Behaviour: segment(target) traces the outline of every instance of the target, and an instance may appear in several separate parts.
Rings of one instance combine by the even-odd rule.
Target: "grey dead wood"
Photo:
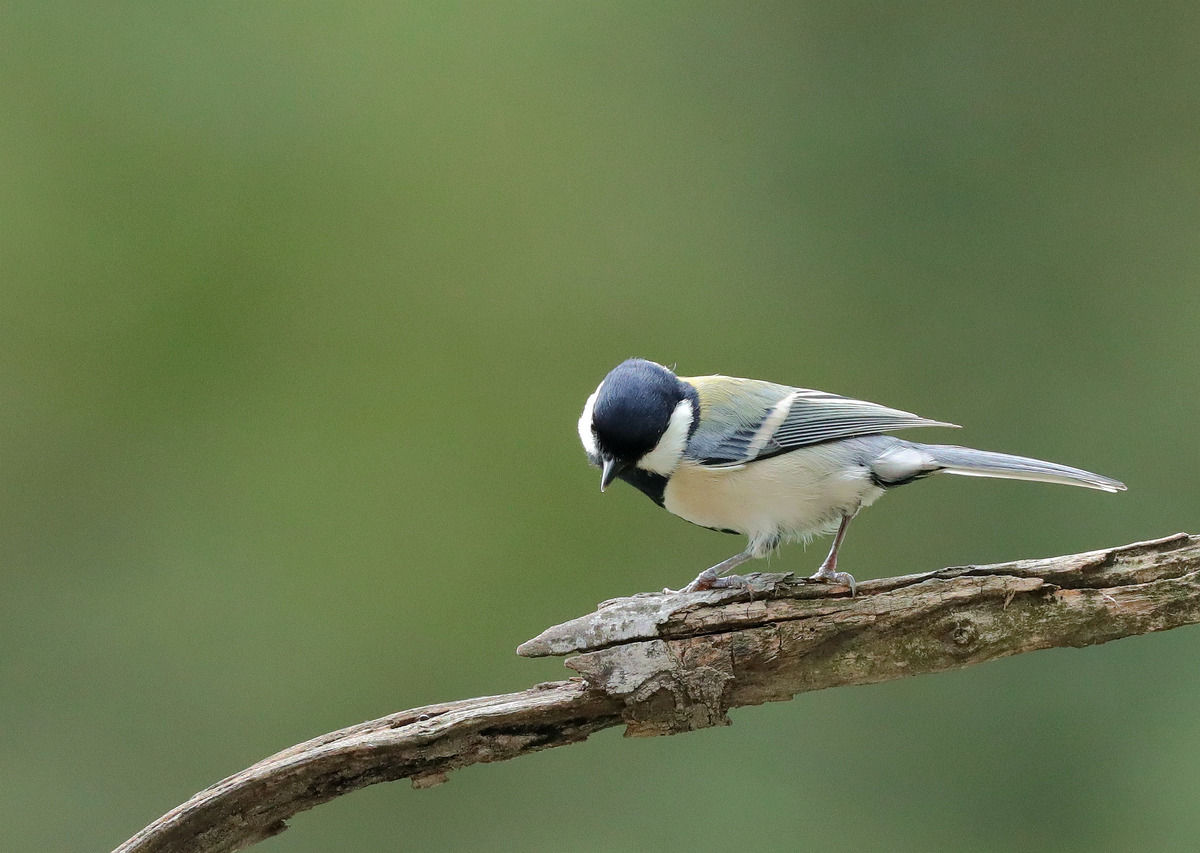
[[[418,708],[329,733],[283,751],[200,792],[116,848],[117,853],[211,853],[240,850],[282,831],[294,814],[369,784],[407,778],[419,789],[442,783],[449,772],[471,764],[505,760],[543,749],[582,741],[594,732],[623,723],[629,736],[667,735],[728,723],[729,708],[788,699],[801,692],[949,670],[1041,648],[1090,645],[1200,621],[1200,537],[1181,535],[1081,554],[984,566],[970,566],[864,582],[854,599],[843,589],[794,582],[790,574],[751,575],[754,589],[640,595],[605,603],[596,612],[550,628],[517,649],[525,656],[570,655],[565,663],[580,675],[519,692]]]

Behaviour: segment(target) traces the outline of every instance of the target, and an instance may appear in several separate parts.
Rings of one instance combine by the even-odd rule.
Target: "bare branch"
[[[371,784],[411,777],[414,788],[431,787],[445,781],[449,771],[478,762],[500,761],[545,748],[585,740],[591,733],[620,723],[620,703],[588,689],[581,679],[546,683],[518,693],[464,700],[405,711],[330,733],[286,749],[206,789],[163,816],[116,849],[115,853],[183,853],[214,853],[240,850],[286,829],[286,820],[299,812]]]
[[[334,732],[285,750],[197,794],[118,847],[116,853],[212,853],[239,850],[282,831],[293,814],[366,785],[409,777],[418,788],[441,784],[449,771],[475,763],[504,760],[542,749],[582,741],[595,731],[623,723],[629,735],[669,734],[728,723],[728,708],[787,699],[798,693],[847,684],[862,684],[962,667],[1013,654],[1051,647],[1090,645],[1200,621],[1200,538],[1180,534],[1163,539],[1065,557],[952,569],[862,583],[854,599],[838,588],[793,583],[790,575],[751,575],[757,589],[644,595],[609,602],[594,613],[554,627],[519,648],[523,655],[576,654],[565,662],[583,677],[543,684],[526,691],[414,709]]]

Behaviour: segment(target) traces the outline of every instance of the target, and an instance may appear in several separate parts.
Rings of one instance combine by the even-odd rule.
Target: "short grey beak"
[[[603,492],[611,483],[628,465],[614,458],[605,456],[603,459],[603,466],[600,490]]]

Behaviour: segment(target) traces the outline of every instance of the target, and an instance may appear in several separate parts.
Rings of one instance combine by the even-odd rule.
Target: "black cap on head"
[[[672,413],[679,402],[687,397],[686,387],[670,370],[656,363],[642,359],[629,359],[612,370],[601,385],[593,410],[593,426],[599,450],[612,457],[632,464],[655,447],[668,427]]]

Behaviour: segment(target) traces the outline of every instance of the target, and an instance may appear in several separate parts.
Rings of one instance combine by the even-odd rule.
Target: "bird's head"
[[[665,367],[643,359],[629,359],[612,370],[588,399],[578,425],[579,434],[590,461],[602,469],[601,490],[634,468],[669,478],[677,467],[696,422],[698,407],[696,390]]]

